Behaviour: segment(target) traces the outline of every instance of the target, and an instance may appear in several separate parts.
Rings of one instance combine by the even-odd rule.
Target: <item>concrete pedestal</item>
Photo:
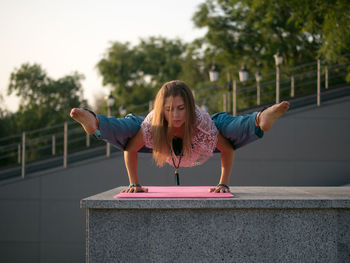
[[[232,199],[114,199],[113,197],[126,187],[121,187],[81,200],[81,206],[87,210],[87,262],[213,262],[350,262],[350,187],[231,187],[231,191],[236,197]]]

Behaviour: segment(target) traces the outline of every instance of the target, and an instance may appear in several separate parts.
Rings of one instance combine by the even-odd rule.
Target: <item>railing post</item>
[[[319,108],[321,101],[320,102],[321,98],[320,99],[321,93],[320,95],[321,91],[320,89],[321,87],[321,70],[320,59],[318,59],[317,62],[317,105]]]
[[[110,143],[107,142],[106,145],[106,157],[109,158],[110,156]],[[110,107],[108,107],[107,116],[110,117],[111,115]]]
[[[325,89],[328,89],[328,68],[326,65],[325,70]]]
[[[110,143],[107,142],[106,145],[106,157],[108,157],[109,159],[110,155]]]
[[[227,94],[227,99],[228,97],[227,102],[227,104],[228,112],[231,112],[231,108],[232,110],[231,105],[231,92],[230,90]]]
[[[227,112],[227,95],[225,92],[223,95],[223,111],[226,112]]]
[[[54,156],[56,153],[56,142],[55,135],[52,135],[52,155]]]
[[[18,164],[22,163],[21,162],[21,146],[19,142],[18,147]]]
[[[279,103],[280,99],[280,69],[278,64],[276,67],[276,104]]]
[[[228,113],[230,113],[232,108],[231,105],[231,82],[232,84],[231,80],[231,76],[230,72],[227,72],[227,109]]]
[[[86,134],[86,147],[90,147],[90,135]]]
[[[231,115],[236,116],[237,112],[237,107],[236,103],[237,105],[236,101],[237,102],[236,98],[237,92],[237,85],[236,80],[233,80],[233,104],[232,102],[233,109],[232,107],[233,111],[232,110],[233,114]]]
[[[295,95],[295,82],[294,75],[292,75],[291,78],[291,92],[290,96],[293,98]]]
[[[261,103],[261,94],[260,81],[257,81],[257,105],[260,105]]]
[[[64,122],[64,145],[63,162],[63,167],[66,168],[67,168],[67,154],[68,148],[67,150],[68,146],[67,144],[68,142],[68,123],[66,122]]]
[[[25,150],[26,152],[25,145],[26,135],[24,131],[22,134],[22,163],[21,176],[24,180],[25,172]]]

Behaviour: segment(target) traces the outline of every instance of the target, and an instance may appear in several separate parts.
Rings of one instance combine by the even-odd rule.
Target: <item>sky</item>
[[[116,41],[123,42],[129,42],[133,45],[139,44],[139,38],[146,38],[152,36],[161,36],[171,39],[179,38],[187,42],[204,35],[205,29],[196,29],[192,21],[192,17],[199,5],[206,0],[180,0],[174,1],[164,0],[60,0],[0,0],[0,93],[3,97],[0,108],[16,111],[18,107],[19,101],[14,95],[8,96],[7,91],[10,74],[24,63],[39,63],[51,78],[56,79],[72,73],[76,71],[85,75],[85,79],[82,83],[84,90],[84,96],[92,106],[96,97],[104,96],[109,93],[109,87],[102,87],[102,79],[98,74],[95,66],[112,42]]]

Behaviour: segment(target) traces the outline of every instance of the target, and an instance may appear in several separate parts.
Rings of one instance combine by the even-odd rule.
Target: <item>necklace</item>
[[[172,143],[171,156],[173,164],[175,168],[175,177],[176,185],[180,185],[179,178],[179,174],[178,172],[182,157],[183,156],[182,151],[182,139],[175,136],[173,137]],[[178,163],[176,166],[173,155],[180,156],[179,159]]]

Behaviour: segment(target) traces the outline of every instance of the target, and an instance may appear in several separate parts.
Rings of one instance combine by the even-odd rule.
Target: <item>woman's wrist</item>
[[[129,188],[134,187],[140,187],[142,186],[138,183],[132,183],[134,184],[130,184],[129,187]]]
[[[229,189],[229,186],[225,184],[221,183],[220,183],[215,187],[223,187]]]

